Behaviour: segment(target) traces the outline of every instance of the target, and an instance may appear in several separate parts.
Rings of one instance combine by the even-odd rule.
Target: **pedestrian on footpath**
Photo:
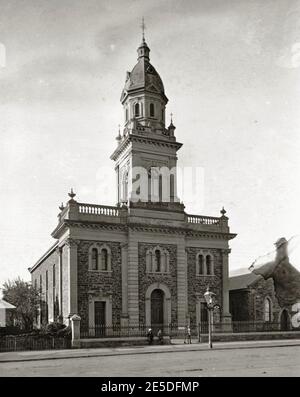
[[[159,329],[157,334],[158,340],[158,341],[161,345],[163,342],[163,336],[162,331],[163,330]]]
[[[189,326],[187,328],[187,334],[188,344],[189,344],[193,343],[191,341],[191,330]]]
[[[151,345],[153,341],[153,333],[151,328],[149,328],[147,335],[149,345]]]

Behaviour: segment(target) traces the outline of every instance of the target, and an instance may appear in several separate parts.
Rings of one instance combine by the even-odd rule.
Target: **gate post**
[[[71,317],[71,322],[72,338],[72,342],[71,344],[72,348],[79,348],[80,346],[80,325],[81,317],[75,314]]]

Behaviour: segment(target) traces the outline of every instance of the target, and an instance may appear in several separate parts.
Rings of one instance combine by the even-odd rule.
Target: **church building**
[[[166,128],[165,113],[168,100],[161,77],[150,62],[150,50],[144,39],[138,49],[138,60],[131,72],[127,72],[125,85],[121,95],[121,103],[124,109],[124,124],[117,138],[117,146],[111,157],[115,165],[118,203],[114,206],[77,202],[75,193],[71,189],[68,202],[60,207],[57,226],[52,233],[55,243],[30,269],[33,284],[40,289],[42,300],[39,324],[56,321],[58,317],[67,324],[73,314],[80,315],[82,327],[115,326],[168,326],[173,323],[177,327],[196,326],[206,314],[204,294],[208,286],[216,295],[222,321],[230,322],[228,276],[229,240],[236,236],[230,232],[225,209],[218,217],[188,214],[177,196],[176,183],[177,151],[183,146],[176,139],[173,122]],[[159,172],[162,168],[171,171],[168,179]],[[141,183],[135,190],[139,177]]]

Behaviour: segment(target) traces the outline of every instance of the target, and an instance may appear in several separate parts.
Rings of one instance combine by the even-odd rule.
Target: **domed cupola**
[[[130,127],[130,124],[137,125],[159,132],[165,129],[165,109],[168,99],[165,94],[163,82],[155,68],[150,62],[150,50],[143,36],[142,42],[137,50],[138,54],[138,61],[131,72],[127,72],[125,84],[121,97],[121,102],[124,107],[125,117],[125,127]]]
[[[123,93],[123,100],[129,92],[133,90],[142,89],[152,92],[158,93],[165,96],[163,83],[158,73],[155,68],[151,65],[149,56],[150,50],[145,41],[143,41],[137,50],[138,54],[138,63],[134,67],[132,71],[127,73],[127,76]]]

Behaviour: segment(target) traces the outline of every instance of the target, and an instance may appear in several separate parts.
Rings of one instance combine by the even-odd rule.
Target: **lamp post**
[[[208,326],[209,338],[208,345],[209,343],[209,348],[211,348],[213,347],[212,342],[212,318],[213,312],[215,305],[215,298],[216,294],[209,290],[209,286],[208,285],[206,292],[204,293],[204,297],[207,304],[208,314]]]

